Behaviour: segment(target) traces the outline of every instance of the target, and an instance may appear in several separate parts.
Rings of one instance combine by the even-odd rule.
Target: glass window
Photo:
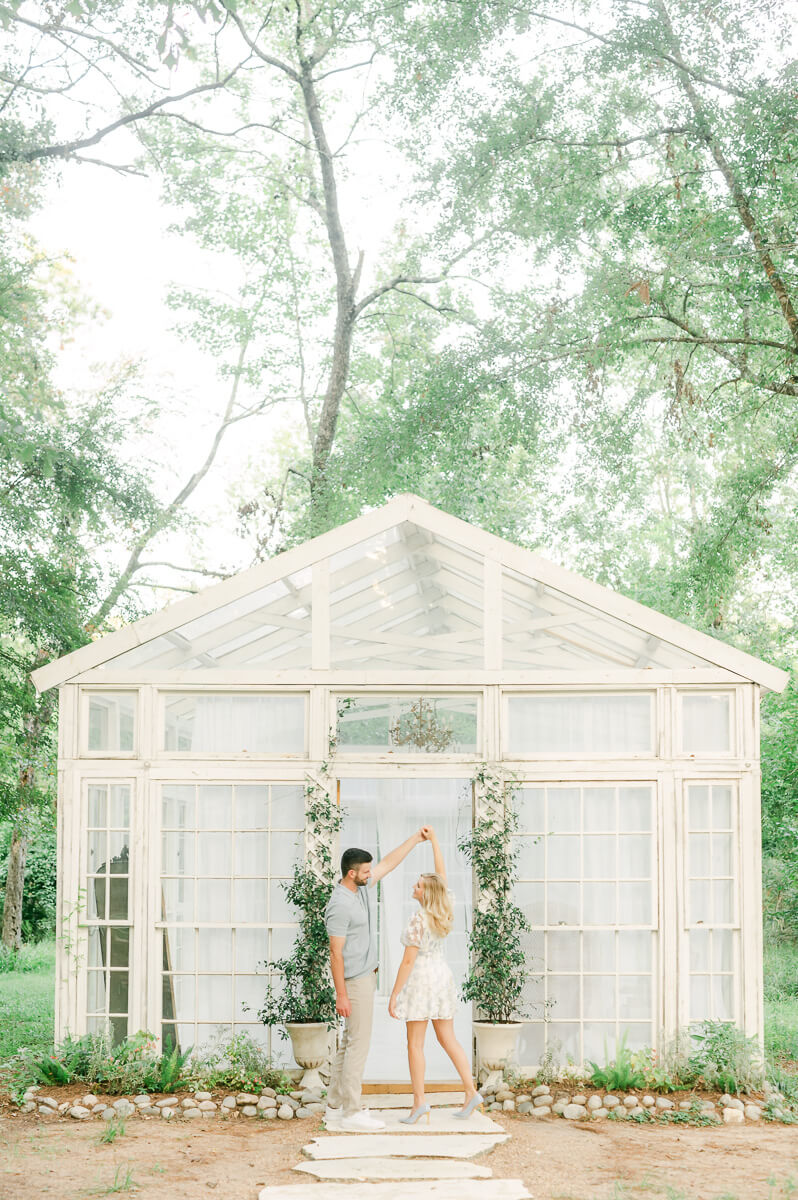
[[[86,916],[92,923],[88,930],[87,967],[87,1024],[91,1031],[108,1030],[114,1044],[123,1040],[128,1034],[128,986],[130,963],[130,942],[129,901],[131,784],[96,782],[88,785],[86,811]]]
[[[695,693],[681,693],[682,732],[681,741],[683,753],[728,753],[731,749],[731,694]]]
[[[599,1042],[614,1046],[625,1031],[638,1042],[652,1044],[656,1011],[654,964],[656,960],[657,916],[654,887],[656,858],[654,786],[649,783],[626,785],[592,783],[581,786],[545,785],[518,789],[513,800],[520,827],[513,840],[518,851],[515,899],[533,926],[533,934],[544,938],[542,987],[539,1005],[528,1010],[529,1030],[540,1024],[539,1033],[524,1034],[536,1045],[554,1048],[567,1034],[577,1062],[593,1055]],[[540,974],[539,961],[527,960],[527,998],[533,995],[532,979]]]
[[[283,887],[303,854],[304,792],[302,784],[188,784],[162,786],[161,928],[162,932],[162,1028],[164,1046],[179,1045],[184,1049],[207,1041],[211,1027],[228,1032],[234,1027],[244,1029],[268,1047],[270,1032],[257,1025],[257,1011],[264,999],[267,978],[264,963],[287,955],[295,937],[297,913],[286,899]]]
[[[263,695],[248,693],[166,693],[164,701],[164,749],[168,751],[197,754],[273,754],[286,755],[303,754],[305,750],[305,698],[302,694]]]
[[[548,693],[531,696],[509,696],[507,702],[508,724],[506,740],[508,753],[518,755],[651,753],[653,749],[652,717],[653,698],[650,694],[610,695],[599,694],[571,695]]]
[[[410,696],[359,696],[355,698],[338,698],[338,751],[351,754],[475,754],[478,747],[478,721],[479,701],[477,696]]]
[[[87,749],[92,752],[129,753],[134,751],[136,706],[137,692],[90,692],[88,696],[88,730]]]
[[[734,1020],[737,983],[735,960],[739,929],[735,912],[735,896],[738,888],[736,865],[737,837],[733,822],[732,790],[728,784],[692,784],[687,787],[686,804],[687,843],[687,927],[689,973],[689,1021],[696,1022],[707,1020]]]

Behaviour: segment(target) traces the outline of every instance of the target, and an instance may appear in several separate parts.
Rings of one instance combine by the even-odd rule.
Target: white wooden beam
[[[330,665],[330,619],[329,596],[330,576],[329,559],[323,558],[314,563],[312,569],[312,633],[311,640],[312,644],[311,665],[314,670],[328,670]]]

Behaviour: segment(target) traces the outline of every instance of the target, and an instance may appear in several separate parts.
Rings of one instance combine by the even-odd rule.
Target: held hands
[[[419,831],[419,837],[421,841],[429,841],[433,843],[437,841],[437,836],[433,827],[425,824]]]
[[[351,1004],[348,995],[336,993],[336,1013],[341,1016],[346,1017],[351,1017]]]

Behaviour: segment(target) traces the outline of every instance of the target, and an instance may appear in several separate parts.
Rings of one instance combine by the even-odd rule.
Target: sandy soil
[[[21,1114],[4,1105],[0,1117],[0,1200],[37,1200],[48,1197],[71,1200],[124,1192],[148,1200],[201,1200],[215,1194],[228,1200],[257,1200],[258,1190],[268,1183],[305,1183],[308,1200],[312,1200],[315,1182],[290,1170],[302,1157],[302,1148],[320,1129],[320,1118],[288,1123],[240,1118],[186,1124],[139,1117],[128,1120],[125,1134],[110,1145],[100,1143],[101,1121],[76,1122]],[[586,1125],[558,1120],[534,1122],[510,1114],[496,1118],[514,1136],[483,1159],[497,1177],[522,1178],[536,1200],[761,1200],[789,1200],[798,1196],[798,1127],[767,1125],[710,1128],[629,1126],[612,1123]],[[486,1180],[485,1199],[490,1200],[490,1184]],[[67,1096],[67,1089],[58,1089],[58,1098]]]

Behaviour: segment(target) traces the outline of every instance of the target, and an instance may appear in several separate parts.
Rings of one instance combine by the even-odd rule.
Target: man
[[[415,846],[428,839],[428,827],[423,827],[372,867],[372,855],[367,851],[355,848],[346,849],[341,860],[341,879],[334,888],[325,911],[325,922],[330,942],[330,962],[336,994],[336,1012],[346,1019],[344,1035],[332,1066],[325,1120],[327,1126],[353,1132],[374,1132],[385,1128],[384,1124],[361,1109],[362,1076],[370,1044],[378,968],[377,923],[374,901],[376,883],[397,867]]]

